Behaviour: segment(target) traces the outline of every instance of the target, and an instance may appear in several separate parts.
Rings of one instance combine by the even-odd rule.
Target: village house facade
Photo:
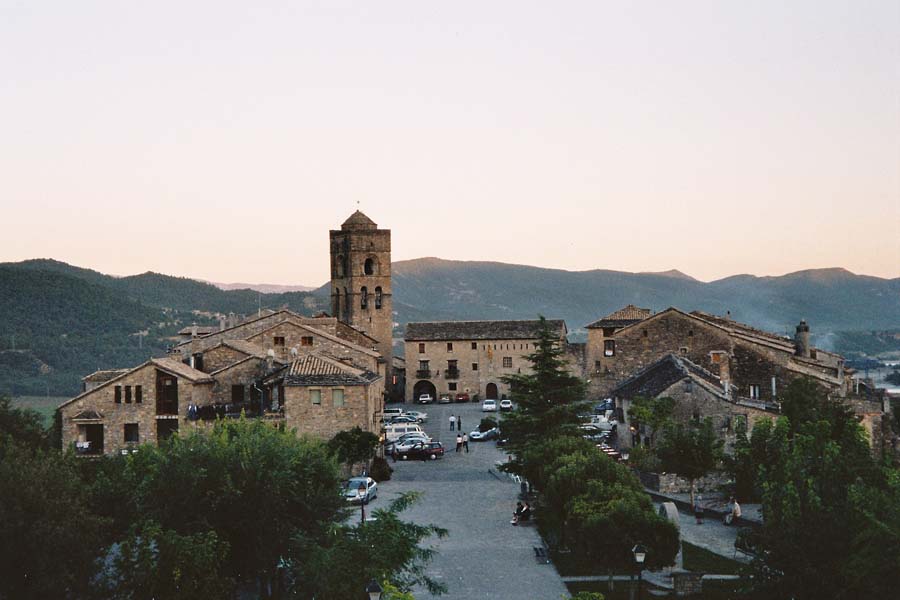
[[[217,418],[260,417],[305,434],[327,438],[344,429],[358,427],[376,433],[394,363],[390,354],[382,354],[382,349],[391,349],[390,231],[380,229],[358,210],[336,231],[331,232],[333,266],[337,261],[346,267],[335,271],[331,289],[364,305],[359,307],[336,303],[336,315],[303,316],[286,309],[261,311],[258,316],[240,322],[231,315],[216,327],[188,327],[179,332],[180,340],[167,357],[155,358],[134,368],[97,371],[83,379],[83,393],[61,405],[64,446],[86,455],[126,452],[143,443],[158,443],[179,432],[208,425]],[[371,289],[371,304],[365,299],[366,289]]]
[[[530,364],[526,357],[535,351],[540,323],[537,319],[536,320],[416,322],[407,324],[405,336],[406,388],[406,400],[417,401],[422,394],[430,394],[434,400],[447,395],[454,401],[458,395],[468,394],[471,399],[501,399],[509,396],[509,385],[503,382],[503,376],[530,372]],[[561,347],[565,347],[567,330],[563,320],[546,320],[547,325],[551,328]]]

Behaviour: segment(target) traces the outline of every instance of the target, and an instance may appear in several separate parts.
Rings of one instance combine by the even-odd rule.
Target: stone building
[[[179,332],[181,340],[165,358],[155,358],[132,369],[98,371],[84,378],[82,394],[60,406],[63,423],[63,444],[83,454],[116,453],[145,442],[156,443],[178,431],[206,424],[215,419],[245,415],[281,423],[302,433],[325,437],[357,425],[372,432],[383,407],[386,384],[392,382],[391,329],[390,230],[381,230],[358,210],[336,231],[331,231],[331,245],[335,317],[322,314],[310,318],[287,310],[261,310],[258,316],[241,321],[232,315],[213,328],[189,327]],[[318,393],[324,398],[320,404],[313,401]]]
[[[210,404],[215,380],[211,376],[172,358],[155,358],[103,382],[61,405],[63,429],[62,434],[64,447],[72,447],[80,454],[112,454],[135,447],[142,443],[156,443],[172,435],[188,422],[188,410],[191,405]]]
[[[405,359],[409,369],[406,378],[406,400],[416,400],[425,392],[437,399],[445,394],[455,400],[457,395],[468,394],[471,399],[499,399],[509,396],[509,386],[502,381],[503,376],[527,372],[531,365],[525,357],[535,351],[540,320],[510,320],[506,321],[469,321],[408,323],[405,336]],[[563,320],[548,320],[547,324],[555,333],[561,346],[565,346],[567,330]]]
[[[847,385],[842,356],[810,347],[806,322],[799,324],[797,338],[793,340],[756,329],[729,319],[696,311],[688,314],[673,307],[652,315],[645,309],[629,306],[590,325],[586,351],[590,394],[596,398],[606,398],[621,383],[667,355],[675,354],[714,374],[734,389],[734,396],[752,401],[775,403],[792,380],[808,376],[834,396],[845,396]]]
[[[714,428],[725,439],[727,448],[734,442],[734,434],[738,421],[743,420],[750,432],[759,419],[770,419],[778,414],[779,407],[775,404],[740,398],[734,385],[722,381],[719,376],[697,365],[685,357],[674,354],[668,354],[617,385],[610,393],[617,406],[618,447],[631,447],[646,441],[650,432],[631,423],[628,416],[632,401],[637,397],[652,398],[670,397],[675,401],[673,419],[682,422],[699,422],[708,417],[712,419]]]

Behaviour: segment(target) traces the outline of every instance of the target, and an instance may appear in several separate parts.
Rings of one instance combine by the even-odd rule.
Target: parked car
[[[405,411],[404,416],[414,417],[419,423],[427,422],[428,418],[428,414],[424,412],[418,411]]]
[[[509,399],[504,399],[500,401],[499,407],[501,411],[511,411],[513,408],[513,404],[511,400]]]
[[[431,439],[413,438],[406,438],[408,439],[398,440],[391,445],[390,454],[407,452],[418,444],[426,444],[431,443]]]
[[[421,404],[427,404],[432,403],[434,402],[434,398],[429,394],[425,393],[418,396],[417,402]]]
[[[451,403],[451,400],[449,395],[442,395],[439,400],[438,404],[447,404]]]
[[[456,402],[463,403],[469,402],[470,400],[470,395],[467,393],[460,393],[456,395]]]
[[[433,442],[418,442],[406,450],[397,450],[396,455],[400,460],[419,459],[426,458],[431,460],[435,460],[444,456],[444,449],[441,442],[431,441]]]
[[[499,439],[500,435],[499,429],[495,427],[483,432],[476,430],[470,432],[469,436],[470,440],[475,441],[486,441],[495,439]]]
[[[483,402],[482,407],[482,412],[497,412],[497,405],[496,401],[492,399],[488,399]]]
[[[358,503],[367,504],[377,496],[377,482],[370,477],[355,477],[349,479],[345,485],[344,492],[344,496],[346,500],[352,503]]]
[[[385,439],[389,442],[393,442],[399,439],[404,434],[415,432],[422,432],[421,428],[418,424],[408,423],[400,423],[398,424],[390,424],[385,427]]]
[[[417,423],[420,421],[413,416],[406,414],[401,415],[392,417],[386,422],[389,424],[412,423]]]
[[[382,417],[382,422],[387,422],[394,417],[402,415],[404,411],[401,407],[388,407],[383,410]]]

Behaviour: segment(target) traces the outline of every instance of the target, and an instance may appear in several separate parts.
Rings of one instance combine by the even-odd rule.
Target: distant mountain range
[[[840,349],[842,337],[834,332],[900,329],[900,280],[856,275],[843,269],[808,270],[777,277],[738,275],[705,284],[679,272],[632,273],[604,270],[575,272],[490,262],[467,262],[425,258],[392,264],[395,319],[400,325],[394,335],[402,336],[402,328],[408,321],[472,319],[524,319],[539,315],[564,319],[576,337],[585,325],[629,303],[659,311],[669,306],[731,315],[734,319],[777,333],[790,334],[800,318],[808,319],[819,346]],[[96,369],[128,366],[164,352],[180,328],[192,323],[213,325],[212,313],[252,314],[261,308],[287,307],[305,315],[329,309],[328,284],[310,292],[278,288],[269,293],[247,289],[224,290],[218,285],[150,272],[127,277],[114,277],[49,259],[0,264],[0,393],[75,393],[80,377]],[[864,349],[866,340],[855,336],[853,349]]]
[[[317,288],[308,286],[298,285],[260,284],[240,283],[228,283],[206,282],[225,291],[250,289],[257,292],[269,294],[270,293],[303,292],[311,291]]]

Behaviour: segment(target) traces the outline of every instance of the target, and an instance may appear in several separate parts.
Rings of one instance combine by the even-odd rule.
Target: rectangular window
[[[311,389],[310,392],[310,397],[312,405],[321,405],[321,390],[317,389]]]
[[[447,350],[448,352],[452,352],[453,350],[453,344],[452,342],[448,342],[447,345]]]
[[[602,366],[601,361],[595,361],[595,372],[599,373],[601,372]]]
[[[285,338],[282,336],[275,336],[274,339],[274,345],[277,346],[281,346],[281,347],[285,346]]]
[[[425,344],[423,343],[419,343],[418,346],[418,351],[421,355],[421,353],[425,353]]]
[[[505,368],[512,368],[512,357],[503,357],[502,362],[502,366]]]
[[[471,367],[472,369],[472,371],[478,371],[478,363],[472,363]]]
[[[114,401],[117,405],[122,403],[122,386],[115,386],[114,391]]]
[[[231,402],[234,404],[238,404],[244,402],[244,386],[239,384],[233,384],[231,387]]]
[[[719,364],[721,361],[722,354],[718,352],[715,352],[711,353],[711,362],[714,364]]]
[[[449,388],[449,391],[456,391],[457,389],[457,383],[453,382],[452,382],[448,384]]]
[[[756,400],[760,399],[760,385],[756,384],[751,384],[749,387],[750,398]]]
[[[615,356],[615,340],[604,340],[604,356],[610,357]]]
[[[448,360],[448,369],[451,370],[457,370],[458,368],[458,361],[454,359],[455,360]]]
[[[333,405],[335,408],[344,406],[344,389],[332,389],[332,397]]]
[[[301,337],[301,346],[313,346],[313,337],[311,336],[305,336]]]
[[[139,443],[139,425],[136,423],[125,423],[124,426],[124,443]]]
[[[142,387],[141,385],[137,385],[135,386],[134,387],[134,397],[135,403],[142,403]]]
[[[477,342],[472,342],[471,345],[471,349],[473,350],[477,350]]]
[[[419,370],[424,371],[426,371],[430,369],[429,365],[430,361],[426,360],[420,360],[419,363]]]
[[[132,401],[132,386],[128,385],[124,387],[124,400],[126,404],[130,404]]]

